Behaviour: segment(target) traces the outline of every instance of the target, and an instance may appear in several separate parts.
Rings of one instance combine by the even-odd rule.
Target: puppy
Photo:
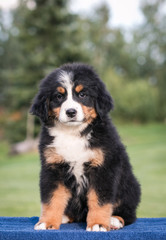
[[[109,111],[113,108],[113,102],[112,98],[106,90],[105,86],[93,69],[93,68],[87,65],[78,63],[64,65],[54,71],[41,82],[39,92],[35,98],[31,108],[31,113],[39,117],[42,124],[42,128],[39,147],[41,163],[40,186],[42,209],[40,220],[35,226],[35,230],[46,229],[59,229],[62,223],[75,222],[87,222],[87,231],[108,231],[111,229],[120,229],[125,225],[133,223],[136,219],[136,209],[140,200],[140,186],[133,174],[126,151],[108,115]]]

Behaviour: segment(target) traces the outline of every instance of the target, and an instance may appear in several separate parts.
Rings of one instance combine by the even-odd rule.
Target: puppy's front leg
[[[42,203],[42,213],[39,221],[35,226],[35,230],[56,229],[60,229],[59,228],[62,222],[62,217],[63,215],[68,202],[71,196],[71,195],[68,189],[64,186],[60,184],[56,190],[54,191],[50,200],[48,203]]]
[[[98,200],[98,197],[95,191],[96,190],[91,189],[88,194],[88,209],[89,209],[87,217],[87,231],[109,231],[110,229],[110,218],[112,214],[113,209],[112,205],[108,203],[108,204],[101,205]]]

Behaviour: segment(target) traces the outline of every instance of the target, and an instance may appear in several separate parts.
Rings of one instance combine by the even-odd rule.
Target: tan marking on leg
[[[57,87],[57,91],[62,94],[66,93],[65,92],[65,89],[62,87]]]
[[[94,153],[94,157],[90,159],[90,162],[91,166],[95,167],[100,166],[103,164],[104,160],[104,154],[102,150],[100,149],[94,149],[92,150]]]
[[[63,185],[59,185],[59,187],[55,190],[49,203],[47,204],[42,203],[42,214],[38,223],[36,224],[39,225],[45,222],[46,228],[47,229],[59,229],[60,226],[62,222],[62,217],[63,215],[68,202],[71,196],[71,194],[68,189],[64,186]]]
[[[89,210],[87,218],[87,228],[92,228],[94,225],[99,224],[97,225],[102,225],[105,229],[110,230],[110,219],[112,212],[113,208],[111,204],[106,204],[102,206],[99,204],[97,195],[95,191],[94,190],[90,190],[88,194],[88,206]]]
[[[89,107],[82,105],[83,113],[84,111],[85,118],[87,122],[87,123],[91,123],[97,116],[97,114],[94,108],[90,107]]]
[[[76,92],[78,93],[82,91],[84,87],[82,86],[84,85],[79,84],[81,85],[77,85],[75,89]]]
[[[59,164],[63,162],[64,160],[62,156],[58,154],[57,155],[56,148],[52,147],[48,147],[50,148],[46,148],[44,151],[44,155],[46,159],[46,161],[48,164],[52,164],[56,163]]]

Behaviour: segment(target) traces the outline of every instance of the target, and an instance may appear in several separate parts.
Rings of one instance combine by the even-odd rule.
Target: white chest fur
[[[81,137],[78,131],[77,132],[75,128],[54,127],[49,129],[49,134],[54,137],[54,139],[50,146],[50,147],[54,147],[56,148],[56,152],[64,158],[66,162],[70,164],[72,172],[75,176],[79,185],[83,185],[86,180],[84,175],[83,177],[83,164],[89,161],[91,157],[92,158],[94,153],[93,152],[88,146],[88,140],[89,136],[87,137]]]

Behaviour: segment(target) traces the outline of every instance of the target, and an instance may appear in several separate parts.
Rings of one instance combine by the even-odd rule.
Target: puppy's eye
[[[61,94],[57,94],[56,97],[58,101],[60,101],[65,97]]]
[[[80,97],[78,98],[85,98],[87,96],[84,92],[80,92],[78,96]]]

